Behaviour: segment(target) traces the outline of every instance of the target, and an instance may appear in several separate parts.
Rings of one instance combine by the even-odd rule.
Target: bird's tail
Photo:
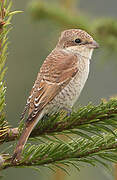
[[[28,125],[26,122],[26,127],[25,127],[21,136],[15,149],[12,157],[12,162],[15,163],[16,163],[21,160],[21,154],[25,144],[26,144],[27,141],[29,136],[30,136],[30,135],[32,131],[32,130],[36,124],[37,123],[36,120],[35,118],[35,120],[28,122]]]

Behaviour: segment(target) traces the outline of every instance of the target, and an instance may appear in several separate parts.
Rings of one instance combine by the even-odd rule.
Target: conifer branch
[[[15,11],[11,12],[10,10],[12,5],[12,2],[7,3],[7,0],[0,0],[0,145],[4,140],[4,139],[8,133],[10,128],[7,121],[4,119],[6,118],[4,109],[6,105],[5,103],[5,99],[6,87],[5,88],[6,83],[4,78],[6,73],[7,68],[6,65],[6,61],[8,53],[7,51],[8,49],[8,34],[11,29],[10,25],[9,27],[12,18],[13,16],[14,15],[22,11]]]
[[[103,100],[98,106],[94,106],[90,104],[84,107],[79,108],[76,112],[72,112],[71,116],[69,117],[66,116],[66,115],[59,113],[49,117],[45,117],[41,120],[37,126],[38,127],[34,129],[30,137],[34,137],[46,135],[52,135],[58,133],[63,133],[67,134],[72,133],[81,135],[80,134],[80,133],[85,136],[86,136],[87,132],[94,133],[100,134],[100,132],[110,132],[112,131],[110,127],[109,129],[109,126],[116,128],[117,128],[117,99],[115,98],[116,99],[111,99],[107,102],[103,102]],[[19,132],[18,128],[9,128],[7,134],[5,134],[4,138],[0,138],[1,143],[2,142],[6,142],[16,140],[20,133]],[[83,130],[84,132],[85,130],[86,134],[82,132]]]
[[[10,159],[10,155],[5,154],[1,154],[1,158],[3,158],[3,161],[1,165],[1,170],[11,167],[25,167],[23,166],[30,167],[35,167],[46,166],[51,169],[51,165],[52,166],[61,168],[61,164],[63,165],[67,164],[69,167],[70,163],[80,169],[80,165],[79,163],[83,162],[88,163],[95,166],[99,163],[106,167],[108,167],[104,160],[113,162],[117,162],[117,155],[116,157],[117,149],[117,130],[113,131],[112,129],[117,127],[117,98],[111,99],[107,102],[103,101],[98,106],[94,106],[90,104],[87,106],[78,109],[78,111],[72,113],[70,117],[67,116],[63,113],[57,114],[50,117],[46,117],[41,121],[40,121],[38,125],[38,129],[36,129],[32,132],[31,137],[33,137],[35,142],[38,141],[42,143],[39,145],[35,145],[27,144],[24,149],[21,162],[17,164],[12,164]],[[13,128],[9,134],[4,138],[5,142],[15,140],[19,135],[18,128]],[[63,134],[73,140],[68,142],[64,141],[57,137],[58,133]],[[74,140],[69,133],[79,135]],[[93,134],[92,137],[89,133]],[[66,171],[66,167],[64,170]]]
[[[51,168],[51,166],[55,166],[57,165],[61,167],[61,165],[66,165],[67,163],[68,167],[71,164],[79,168],[82,162],[87,163],[94,166],[98,164],[100,164],[107,168],[107,165],[105,161],[116,162],[117,162],[117,155],[116,157],[117,149],[117,140],[113,134],[108,133],[103,135],[101,136],[103,137],[96,136],[92,136],[92,140],[90,140],[83,138],[77,138],[73,139],[67,143],[63,141],[62,142],[58,140],[58,142],[57,143],[53,142],[44,143],[39,145],[33,145],[27,144],[27,145],[24,150],[22,160],[18,163],[13,165],[8,156],[2,165],[1,166],[1,170],[4,169],[11,167],[26,167],[30,166],[34,167],[38,167],[46,165],[46,167]],[[117,130],[113,131],[117,137]]]
[[[6,134],[9,127],[8,124],[9,123],[5,121],[5,114],[4,110],[5,104],[5,94],[6,90],[4,77],[6,72],[5,61],[6,63],[7,53],[7,45],[8,47],[7,39],[7,35],[8,31],[7,24],[8,19],[6,20],[7,15],[8,11],[8,9],[5,9],[5,7],[4,0],[1,0],[0,3],[0,138],[4,138],[5,133]]]

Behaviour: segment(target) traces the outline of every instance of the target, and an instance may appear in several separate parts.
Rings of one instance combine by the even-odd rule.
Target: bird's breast
[[[65,98],[67,98],[66,101],[68,98],[68,105],[72,107],[77,100],[83,88],[88,77],[89,71],[89,60],[87,60],[84,58],[85,59],[80,59],[82,60],[78,62],[78,70],[77,74],[73,78],[66,87],[62,90],[61,95],[62,93],[66,95],[67,94],[68,94],[68,97]],[[67,93],[65,93],[66,91]]]
[[[78,62],[78,71],[77,73],[71,80],[59,93],[52,101],[49,106],[51,108],[48,108],[53,110],[51,111],[55,111],[64,107],[68,108],[72,108],[72,107],[77,100],[83,88],[88,77],[89,71],[89,60],[84,58],[83,58],[79,61]]]

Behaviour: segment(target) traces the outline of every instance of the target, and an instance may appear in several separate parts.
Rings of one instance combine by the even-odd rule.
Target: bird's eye
[[[77,43],[81,43],[81,39],[77,38],[79,39],[75,39],[76,44]]]

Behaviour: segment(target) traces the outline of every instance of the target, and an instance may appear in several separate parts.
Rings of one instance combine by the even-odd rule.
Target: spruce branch
[[[7,2],[7,0],[0,0],[0,144],[1,144],[3,140],[6,136],[8,134],[10,126],[9,126],[7,121],[4,119],[6,119],[5,112],[4,107],[5,109],[6,103],[5,105],[5,100],[6,86],[5,77],[7,69],[6,65],[6,61],[8,54],[8,34],[11,29],[10,25],[9,27],[12,18],[14,14],[16,14],[20,12],[18,11],[11,12],[10,10],[12,5],[12,3],[11,1]]]
[[[91,104],[88,105],[80,108],[76,111],[75,112],[73,111],[70,117],[60,113],[50,116],[47,116],[42,119],[37,126],[32,132],[30,136],[31,137],[35,137],[47,135],[52,135],[61,133],[66,134],[70,134],[70,133],[79,135],[82,137],[89,138],[91,137],[86,134],[88,133],[101,135],[102,132],[109,132],[114,133],[111,128],[117,128],[117,99],[115,98],[116,99],[111,99],[107,102],[102,101],[99,105],[95,106]],[[0,140],[1,142],[5,142],[12,141],[16,140],[20,133],[18,129],[19,128],[9,128],[7,134],[6,133],[3,139],[1,136]]]
[[[2,170],[11,167],[35,167],[46,166],[51,169],[53,167],[57,167],[61,168],[67,172],[66,166],[64,169],[63,166],[64,165],[70,166],[70,164],[79,169],[80,167],[80,163],[82,162],[90,164],[96,166],[98,163],[101,164],[107,168],[108,167],[105,161],[117,162],[117,155],[116,157],[117,149],[117,130],[113,131],[113,128],[117,128],[117,99],[115,98],[108,101],[109,102],[102,101],[98,106],[94,106],[90,104],[87,106],[80,108],[75,112],[72,113],[70,117],[66,117],[64,113],[56,114],[50,117],[46,117],[38,124],[38,128],[33,131],[31,135],[34,139],[34,142],[41,142],[41,145],[35,145],[27,144],[24,149],[21,162],[17,164],[12,164],[10,159],[10,155],[5,154],[1,154],[3,161],[0,166]],[[9,134],[4,138],[5,142],[15,140],[19,135],[18,128],[14,128],[9,130]],[[71,140],[67,142],[57,137],[59,133],[67,136]],[[70,133],[79,135],[75,139],[71,137]]]
[[[1,170],[4,169],[11,167],[26,167],[30,166],[35,167],[45,166],[49,168],[51,168],[51,166],[55,167],[56,166],[61,167],[61,165],[68,165],[68,167],[71,163],[74,167],[76,165],[77,169],[78,167],[79,169],[82,162],[87,163],[94,166],[100,164],[107,168],[107,165],[105,161],[116,162],[117,162],[117,154],[116,156],[117,150],[117,140],[113,134],[110,133],[104,134],[103,133],[102,137],[96,136],[92,136],[92,140],[90,140],[83,138],[77,138],[73,139],[67,143],[63,141],[58,141],[57,143],[53,142],[44,143],[39,145],[33,145],[27,144],[23,152],[23,156],[21,161],[20,162],[16,164],[12,164],[8,156],[2,165],[1,166]],[[117,137],[117,130],[114,131]],[[65,169],[66,171],[66,166]]]
[[[4,138],[5,133],[6,134],[9,127],[7,122],[5,120],[5,114],[4,110],[5,106],[5,94],[6,90],[4,77],[6,72],[7,67],[6,69],[5,65],[7,56],[7,48],[8,44],[7,41],[7,37],[8,29],[6,25],[7,20],[5,19],[7,18],[6,11],[8,12],[5,8],[4,4],[4,0],[1,0],[0,3],[0,138]]]
[[[42,18],[43,20],[46,19],[51,20],[60,25],[64,28],[66,29],[69,28],[80,28],[85,30],[91,34],[93,34],[93,37],[98,40],[99,44],[104,47],[110,52],[114,52],[117,53],[117,20],[115,19],[108,18],[104,18],[92,20],[85,14],[83,13],[79,10],[80,13],[77,13],[78,11],[74,13],[75,9],[73,9],[73,11],[64,8],[55,4],[43,2],[42,0],[41,0],[39,1],[38,1],[30,3],[29,7],[29,11],[34,19],[40,21]]]

